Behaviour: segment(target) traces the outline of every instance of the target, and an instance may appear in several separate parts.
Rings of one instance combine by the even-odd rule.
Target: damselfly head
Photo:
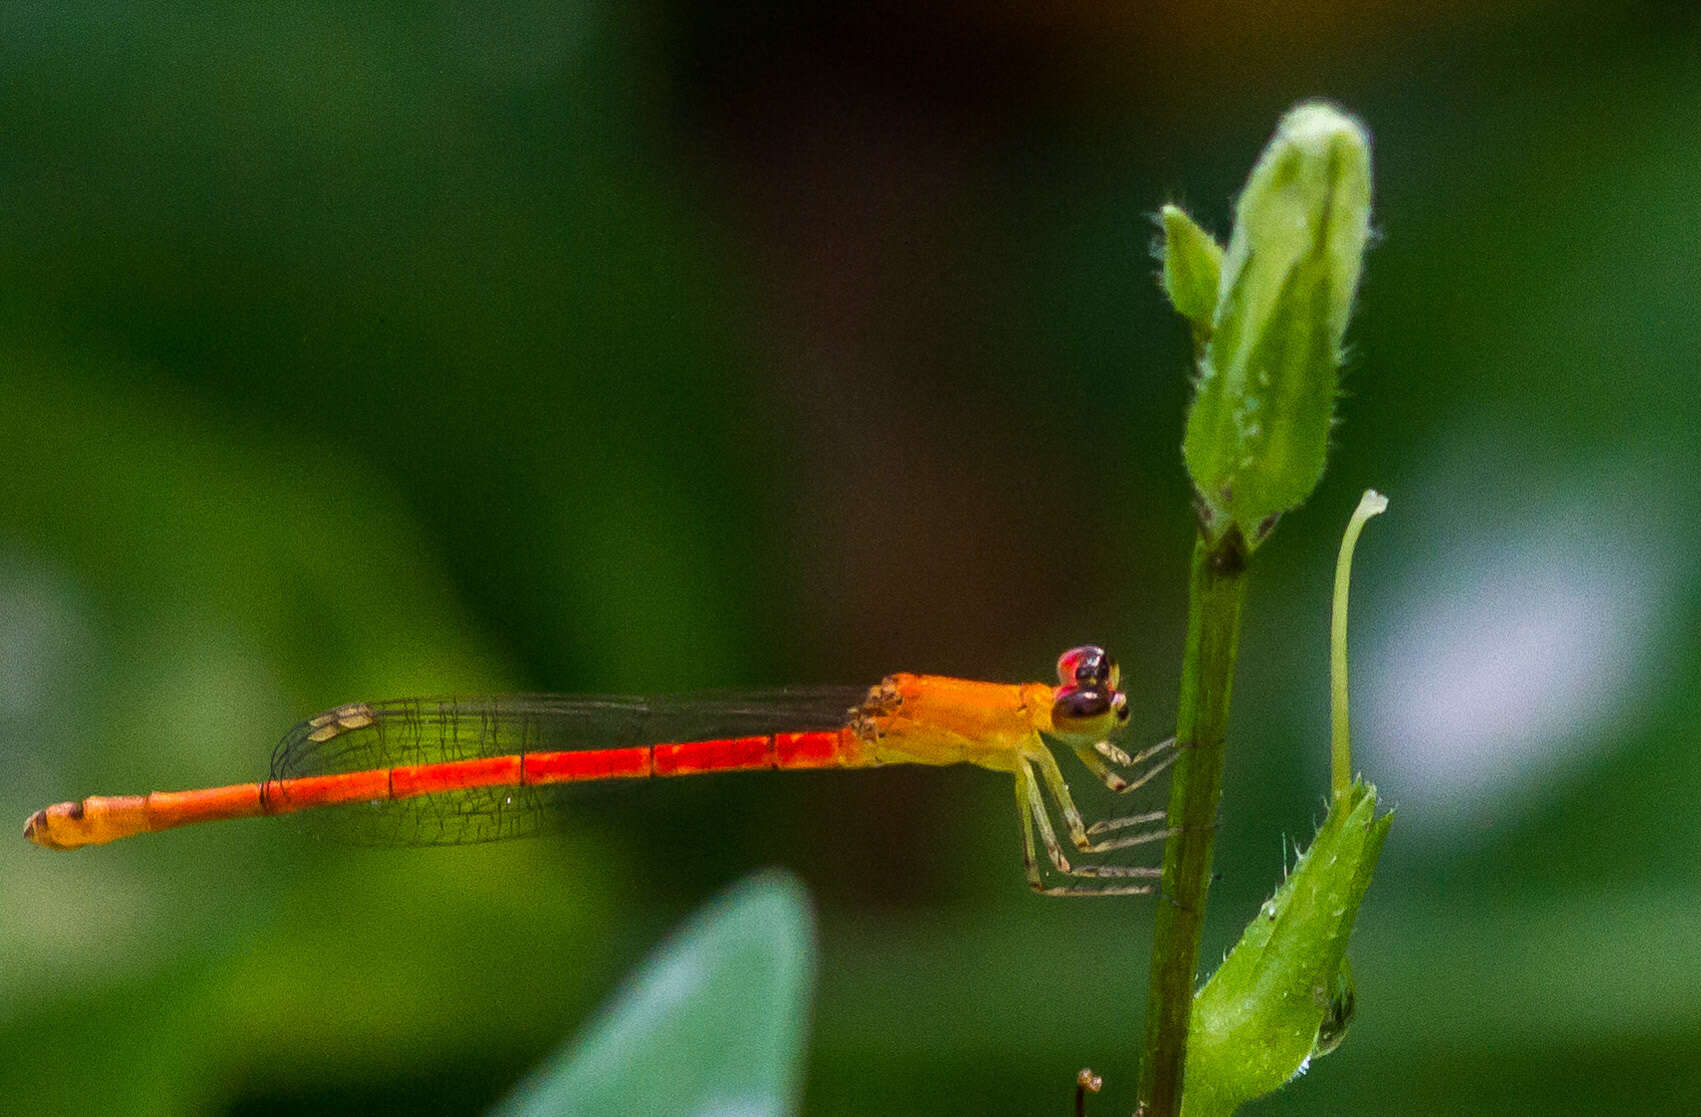
[[[1054,732],[1060,737],[1099,740],[1114,729],[1127,723],[1130,717],[1126,695],[1118,689],[1120,674],[1114,659],[1100,647],[1084,646],[1065,652],[1059,659],[1058,672],[1061,685],[1054,693],[1051,717]]]

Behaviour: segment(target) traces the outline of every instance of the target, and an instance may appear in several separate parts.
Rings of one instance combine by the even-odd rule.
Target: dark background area
[[[1191,522],[1179,451],[1189,343],[1155,288],[1151,213],[1173,200],[1226,236],[1233,195],[1283,109],[1328,96],[1362,117],[1376,140],[1375,226],[1330,474],[1258,556],[1236,702],[1206,960],[1225,951],[1321,813],[1327,778],[1327,597],[1337,535],[1364,487],[1393,499],[1361,544],[1353,621],[1358,764],[1400,811],[1353,947],[1360,1013],[1342,1049],[1256,1113],[1692,1112],[1701,1102],[1701,704],[1696,703],[1701,195],[1697,16],[1678,4],[1202,4],[1110,16],[1111,5],[521,4],[8,5],[0,22],[0,818],[66,798],[257,779],[289,724],[347,699],[486,690],[620,691],[873,681],[892,669],[1044,679],[1058,650],[1091,639],[1120,653],[1142,741],[1172,728]],[[466,1113],[492,1102],[559,1043],[670,926],[723,885],[768,864],[793,868],[817,900],[822,959],[806,1113],[1064,1114],[1082,1064],[1108,1076],[1094,1114],[1132,1109],[1151,901],[1055,901],[1027,893],[1007,783],[974,769],[719,777],[588,796],[563,837],[456,850],[372,851],[323,844],[275,821],[186,830],[71,856],[0,844],[0,1110]]]

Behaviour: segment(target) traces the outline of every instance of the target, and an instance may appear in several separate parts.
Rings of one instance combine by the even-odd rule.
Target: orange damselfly
[[[1014,775],[1028,880],[1046,894],[1123,894],[1152,892],[1158,869],[1101,862],[1075,863],[1066,855],[1050,813],[1054,804],[1073,848],[1088,859],[1164,838],[1168,831],[1138,828],[1162,820],[1165,812],[1134,813],[1087,824],[1045,739],[1049,737],[1071,750],[1091,773],[1114,791],[1129,791],[1152,779],[1176,758],[1173,739],[1129,755],[1108,739],[1130,717],[1115,661],[1100,648],[1086,646],[1065,652],[1058,662],[1059,683],[1002,684],[925,675],[893,674],[871,689],[790,690],[648,699],[515,695],[484,698],[408,699],[344,705],[299,724],[277,745],[268,780],[232,786],[64,802],[38,811],[26,822],[25,837],[46,848],[68,849],[199,822],[306,811],[336,818],[346,835],[371,844],[459,844],[527,835],[541,828],[561,790],[585,781],[661,777],[739,770],[861,768],[900,763],[943,765],[969,763]]]

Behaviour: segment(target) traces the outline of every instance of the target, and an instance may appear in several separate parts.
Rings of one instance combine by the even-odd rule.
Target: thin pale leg
[[[1149,881],[1161,877],[1161,870],[1143,867],[1113,866],[1072,866],[1065,856],[1050,819],[1040,787],[1029,763],[1025,758],[1019,760],[1016,775],[1016,789],[1023,833],[1025,864],[1030,885],[1035,891],[1048,895],[1122,895],[1151,893],[1156,886],[1149,883],[1133,884],[1131,880]],[[1036,830],[1045,848],[1051,868],[1066,879],[1060,883],[1048,882],[1036,854],[1034,835]]]
[[[1027,786],[1031,781],[1018,770],[1014,785],[1018,808],[1018,817],[1022,835],[1025,872],[1031,887],[1037,891],[1044,892],[1045,888],[1037,858],[1034,828],[1028,796]]]
[[[1167,813],[1162,811],[1145,813],[1106,821],[1115,824],[1095,823],[1093,829],[1086,826],[1053,755],[1041,745],[1032,759],[1032,764],[1038,766],[1040,775],[1056,801],[1072,842],[1081,852],[1097,854],[1162,840],[1169,836],[1169,830],[1160,830],[1120,837],[1109,841],[1094,841],[1090,835],[1122,829],[1132,825],[1162,820]]]
[[[1076,871],[1070,864],[1064,854],[1046,807],[1043,795],[1030,763],[1025,757],[1019,764],[1017,775],[1024,791],[1027,813],[1032,820],[1053,866],[1061,873],[1072,874]],[[1072,803],[1066,800],[1060,805],[1065,815],[1066,825],[1070,826],[1072,835],[1075,827],[1080,826],[1080,817]],[[1073,822],[1068,817],[1074,812]]]
[[[1108,741],[1102,741],[1092,746],[1075,746],[1074,751],[1083,764],[1109,788],[1119,793],[1133,790],[1146,784],[1173,764],[1179,755],[1174,737],[1139,752],[1131,757]],[[1164,820],[1167,812],[1160,810],[1097,821],[1086,828],[1088,836],[1094,838],[1133,826]],[[1167,837],[1169,832],[1164,830],[1118,840],[1117,844],[1099,847],[1103,849],[1123,848]],[[1117,769],[1136,766],[1159,757],[1144,770],[1127,776]]]
[[[1106,740],[1092,746],[1076,745],[1073,750],[1085,766],[1112,791],[1120,793],[1131,791],[1146,784],[1170,766],[1179,754],[1173,737],[1131,756]],[[1123,771],[1162,757],[1142,771],[1126,775]]]

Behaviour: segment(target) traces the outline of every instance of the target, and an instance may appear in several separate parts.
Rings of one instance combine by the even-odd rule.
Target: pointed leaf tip
[[[1202,347],[1209,337],[1216,308],[1223,250],[1211,236],[1178,206],[1165,205],[1158,216],[1162,231],[1162,285],[1174,308],[1193,325],[1196,342]]]
[[[495,1117],[550,1117],[569,1113],[586,1117],[640,1113],[657,1117],[694,1117],[708,1112],[777,1117],[796,1112],[802,1081],[803,1058],[815,968],[815,936],[807,896],[799,882],[787,874],[770,872],[749,879],[710,902],[654,951],[573,1042],[494,1111]]]

